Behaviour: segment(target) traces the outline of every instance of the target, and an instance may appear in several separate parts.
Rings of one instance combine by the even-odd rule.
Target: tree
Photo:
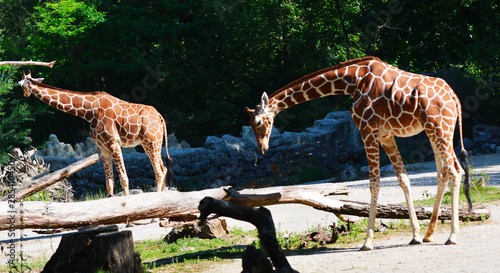
[[[30,129],[25,127],[26,122],[34,120],[33,114],[30,110],[27,104],[15,99],[10,99],[6,96],[13,90],[15,83],[12,78],[16,68],[9,66],[0,66],[0,146],[0,163],[5,163],[8,159],[6,155],[9,152],[15,147],[23,147],[31,143],[31,139],[28,137],[30,133]]]

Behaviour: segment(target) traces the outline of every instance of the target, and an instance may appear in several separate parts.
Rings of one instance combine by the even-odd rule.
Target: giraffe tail
[[[461,149],[459,157],[460,159],[460,164],[465,173],[464,186],[464,191],[466,198],[468,202],[468,214],[470,215],[472,211],[473,207],[472,202],[470,195],[469,166],[468,158],[468,154],[464,147],[463,139],[462,124],[462,119],[461,106],[459,101],[457,97],[456,99],[457,106],[458,112],[459,130],[461,145]]]
[[[469,171],[468,155],[466,150],[463,147],[460,152],[460,163],[465,172],[464,187],[464,192],[468,202],[468,211],[469,215],[471,213],[473,208],[472,203],[472,201],[470,195]]]
[[[167,173],[166,182],[168,182],[168,187],[170,188],[175,186],[175,184],[173,174],[173,167],[174,163],[173,159],[169,156],[168,149],[168,136],[167,131],[166,122],[162,116],[164,131],[165,144],[166,156],[166,161]]]

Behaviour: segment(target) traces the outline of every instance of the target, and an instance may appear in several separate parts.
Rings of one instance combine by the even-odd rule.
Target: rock
[[[255,140],[255,134],[251,126],[243,126],[242,129],[242,137],[245,138]]]
[[[225,186],[229,185],[228,184],[226,181],[220,179],[216,179],[212,184],[210,184],[209,188],[217,188]]]
[[[183,141],[185,140],[181,141],[180,145],[182,146],[180,147],[184,149],[191,148],[189,144],[185,141]]]
[[[180,145],[177,139],[174,134],[169,134],[168,137],[168,147],[171,148],[182,148],[182,147],[181,143]]]
[[[341,171],[340,176],[341,181],[351,181],[355,179],[358,175],[358,171],[354,167],[350,165],[346,165]]]
[[[130,195],[133,195],[145,193],[140,189],[130,189],[129,192]],[[118,193],[117,192],[116,196],[124,196],[124,192],[122,191]]]
[[[183,226],[173,228],[165,237],[163,240],[170,244],[175,242],[179,239],[189,237],[198,237],[204,239],[222,238],[226,237],[229,233],[225,219],[218,218],[220,219],[214,219],[206,222],[200,226],[196,223],[183,225]]]

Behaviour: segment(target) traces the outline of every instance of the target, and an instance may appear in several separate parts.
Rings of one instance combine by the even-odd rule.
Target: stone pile
[[[206,139],[205,147],[190,148],[186,142],[179,143],[174,135],[169,135],[169,153],[174,161],[174,178],[180,190],[196,190],[231,185],[239,187],[257,187],[271,184],[296,183],[298,175],[305,170],[312,170],[313,177],[320,174],[327,177],[337,177],[341,182],[356,179],[361,174],[366,176],[368,171],[364,147],[358,130],[354,124],[348,111],[331,112],[323,119],[315,121],[314,125],[301,132],[280,132],[274,128],[270,141],[270,148],[264,156],[258,152],[253,130],[248,126],[242,127],[242,137],[227,135],[219,137],[211,136]],[[133,152],[123,155],[131,189],[139,188],[146,191],[154,190],[156,185],[154,173],[146,153]],[[103,164],[99,162],[76,173],[68,179],[74,187],[76,197],[99,191],[105,192],[105,178]],[[434,160],[433,153],[426,135],[422,133],[411,138],[397,139],[398,145],[406,164]],[[496,148],[500,146],[500,129],[479,127],[474,141],[465,138],[466,148],[475,153],[496,152]],[[49,156],[45,151],[44,161],[51,165],[51,169],[59,169],[78,160],[76,156],[62,157]],[[52,145],[51,149],[69,154],[70,149],[67,144],[58,144],[56,136],[52,136],[47,146]],[[90,155],[88,151],[97,152],[89,142],[81,147],[83,155]],[[390,165],[389,158],[381,151],[382,166]],[[382,172],[393,172],[392,166],[382,167]],[[119,186],[119,179],[115,169],[115,186]],[[472,143],[481,144],[479,148]],[[167,155],[163,149],[163,158]]]

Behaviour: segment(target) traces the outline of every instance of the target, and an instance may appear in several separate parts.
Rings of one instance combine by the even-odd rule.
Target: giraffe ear
[[[40,83],[45,79],[43,78],[32,78],[33,81]]]
[[[261,98],[260,106],[262,110],[263,109],[267,108],[269,101],[269,99],[266,92],[264,92]]]

